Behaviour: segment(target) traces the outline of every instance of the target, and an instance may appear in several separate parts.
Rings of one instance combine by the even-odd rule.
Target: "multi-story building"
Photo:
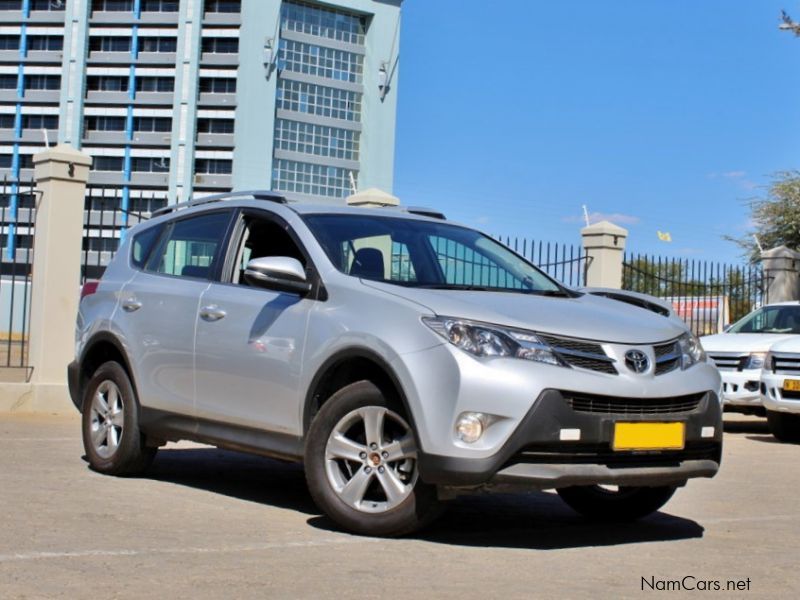
[[[340,203],[354,188],[392,189],[401,0],[55,0],[0,0],[0,179],[6,180],[1,199],[10,215],[33,201],[16,184],[32,179],[32,155],[56,141],[82,149],[93,156],[89,194],[113,194],[125,211],[145,210],[200,194],[239,189],[274,189],[291,198]],[[5,246],[29,244],[21,230],[7,233]],[[116,241],[90,239],[91,251],[108,250]]]

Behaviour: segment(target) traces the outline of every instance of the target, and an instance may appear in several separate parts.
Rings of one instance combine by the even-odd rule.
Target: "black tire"
[[[424,483],[419,479],[415,459],[412,467],[416,475],[407,482],[410,490],[402,501],[390,509],[386,495],[387,509],[382,512],[366,512],[347,503],[336,490],[327,469],[330,468],[340,474],[351,468],[350,479],[363,472],[369,472],[369,459],[365,458],[363,464],[359,462],[331,461],[326,457],[328,442],[334,432],[347,418],[360,409],[387,409],[407,422],[407,417],[399,403],[388,398],[370,381],[361,381],[349,385],[336,392],[321,408],[313,420],[308,432],[305,449],[305,472],[309,491],[317,506],[331,519],[346,530],[362,535],[391,537],[405,535],[418,530],[428,524],[440,514],[441,510],[435,487]],[[371,475],[369,493],[380,495],[384,489],[376,471]],[[391,464],[387,459],[385,469],[398,469],[400,461]],[[363,441],[365,449],[369,453],[365,432]],[[361,505],[369,505],[373,500],[362,500]],[[367,428],[366,419],[361,427],[363,433]],[[409,425],[409,434],[415,439],[414,433]],[[408,472],[393,470],[395,474]],[[406,459],[402,466],[408,468]],[[360,426],[356,423],[354,431]]]
[[[157,448],[146,446],[144,437],[139,428],[138,419],[138,402],[131,381],[123,367],[116,362],[110,361],[101,365],[92,376],[85,388],[82,407],[82,434],[85,454],[92,469],[108,475],[127,476],[140,474],[150,466],[157,452]],[[104,390],[117,390],[116,396],[119,400],[119,412],[123,418],[104,418],[101,413],[92,408],[101,385]],[[97,442],[98,438],[102,438],[106,420],[111,424],[105,431],[105,443]],[[108,405],[109,394],[114,392],[105,391],[101,393]],[[112,443],[110,434],[117,443]],[[114,432],[108,433],[112,427]]]
[[[778,440],[785,443],[800,443],[800,415],[773,411],[767,411],[767,420],[769,429],[773,436]]]
[[[677,488],[671,486],[655,487],[621,487],[617,490],[611,490],[598,486],[576,486],[557,489],[559,496],[575,511],[587,517],[598,520],[621,521],[629,521],[638,519],[657,512],[672,496]]]

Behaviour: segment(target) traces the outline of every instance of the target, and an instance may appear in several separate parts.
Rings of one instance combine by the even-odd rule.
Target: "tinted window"
[[[147,270],[170,275],[209,279],[213,271],[218,248],[224,239],[230,216],[229,212],[225,211],[184,219],[176,222],[163,243],[148,261]]]
[[[146,261],[154,245],[157,241],[164,226],[160,225],[159,226],[151,227],[133,237],[131,260],[132,265],[138,268],[143,268]]]
[[[735,333],[777,333],[800,334],[800,306],[794,305],[784,305],[782,306],[769,306],[758,310],[745,317],[730,328],[728,332]]]

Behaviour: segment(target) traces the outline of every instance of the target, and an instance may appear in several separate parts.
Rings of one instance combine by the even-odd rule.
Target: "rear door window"
[[[231,211],[221,211],[183,219],[175,222],[159,248],[148,261],[146,270],[162,274],[211,280],[220,254],[220,248],[225,238],[230,220]]]
[[[132,244],[131,257],[131,264],[137,268],[143,268],[154,246],[157,242],[163,229],[163,224],[150,227],[134,236]]]

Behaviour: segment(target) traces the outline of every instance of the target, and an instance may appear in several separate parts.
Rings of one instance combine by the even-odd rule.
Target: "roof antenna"
[[[587,205],[583,204],[582,206],[584,219],[586,224],[586,228],[590,226],[590,220],[588,212]]]

